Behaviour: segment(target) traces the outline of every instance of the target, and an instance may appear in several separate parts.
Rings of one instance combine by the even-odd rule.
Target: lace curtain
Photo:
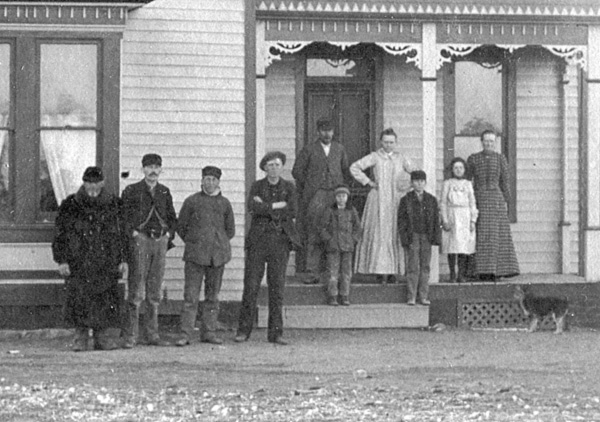
[[[78,130],[64,129],[62,130],[41,130],[41,177],[46,177],[43,173],[44,161],[46,162],[48,175],[50,179],[57,205],[69,195],[76,192],[82,184],[82,175],[87,167],[96,165],[96,130]],[[71,115],[43,116],[42,127],[73,127],[82,126],[82,120],[76,113]]]

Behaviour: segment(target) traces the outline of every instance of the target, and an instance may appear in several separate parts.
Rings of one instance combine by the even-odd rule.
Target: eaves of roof
[[[600,20],[600,2],[596,0],[441,0],[416,0],[394,1],[362,0],[255,0],[257,16],[282,16],[291,17],[309,16],[332,17],[340,15],[359,17],[424,18],[480,18],[485,18],[563,20]]]
[[[0,6],[42,6],[46,5],[51,6],[87,6],[85,5],[94,6],[117,7],[126,7],[129,9],[133,9],[138,8],[152,2],[154,0],[117,0],[115,1],[107,0],[31,0],[0,0]]]

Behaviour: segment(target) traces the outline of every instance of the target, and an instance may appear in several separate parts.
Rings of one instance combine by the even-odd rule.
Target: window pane
[[[11,153],[9,132],[6,130],[0,130],[0,222],[4,222],[12,220],[14,212],[13,204],[12,185],[10,166],[12,161]],[[10,101],[10,79],[11,75],[10,54],[10,45],[6,44],[0,44],[0,128],[4,128],[8,127],[11,102]]]
[[[464,158],[465,160],[472,154],[482,151],[482,146],[480,136],[456,136],[454,139],[454,156]],[[495,146],[494,151],[501,153],[502,138],[498,136]]]
[[[308,59],[307,60],[307,77],[342,77],[363,78],[372,79],[372,61],[364,59]]]
[[[41,212],[47,212],[56,211],[59,204],[70,194],[75,193],[82,184],[82,176],[85,169],[89,166],[96,165],[96,132],[92,130],[43,130],[41,134],[40,157],[40,176],[39,203]]]
[[[456,115],[456,131],[458,135],[469,136],[479,136],[485,129],[492,129],[502,134],[502,67],[498,66],[491,68],[484,67],[474,62],[455,62]]]
[[[72,126],[79,127],[96,125],[97,79],[97,46],[93,44],[41,44],[41,65],[40,74],[41,92],[41,123],[43,127],[54,126]]]

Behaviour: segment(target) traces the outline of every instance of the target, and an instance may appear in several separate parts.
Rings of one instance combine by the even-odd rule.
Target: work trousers
[[[137,341],[139,330],[139,311],[142,302],[146,302],[144,323],[145,333],[148,340],[155,340],[159,337],[158,330],[158,309],[160,301],[165,267],[165,261],[169,237],[168,234],[156,239],[147,236],[140,232],[132,241],[132,254],[131,265],[128,283],[128,321],[125,331],[126,338]]]
[[[266,269],[267,275],[268,297],[268,340],[273,341],[280,337],[283,331],[283,319],[282,310],[285,281],[285,274],[289,256],[289,243],[287,235],[273,231],[267,233],[258,241],[246,250],[246,260],[242,301],[238,327],[238,335],[250,336],[256,316],[257,302],[260,285]]]
[[[204,303],[201,320],[201,338],[205,339],[213,336],[217,328],[218,315],[219,311],[219,295],[221,288],[224,269],[224,265],[218,266],[205,266],[186,260],[184,268],[185,281],[184,290],[184,300],[183,309],[181,317],[181,330],[191,339],[193,335],[197,316],[199,299],[203,280],[204,280]]]
[[[413,233],[411,246],[404,248],[407,259],[407,279],[408,297],[409,301],[415,301],[418,295],[420,300],[427,300],[429,287],[430,265],[432,250],[432,246],[428,239],[427,234],[417,233]]]
[[[335,202],[334,190],[329,190],[319,189],[309,203],[307,210],[308,227],[306,227],[308,233],[306,267],[312,278],[319,279],[322,284],[327,284],[330,277],[326,254],[325,245],[320,238],[320,229],[323,223],[322,219],[326,209],[331,207]]]
[[[327,259],[330,276],[328,286],[328,295],[335,297],[339,295],[344,296],[348,296],[349,294],[352,271],[352,262],[353,252],[335,251],[327,252]]]

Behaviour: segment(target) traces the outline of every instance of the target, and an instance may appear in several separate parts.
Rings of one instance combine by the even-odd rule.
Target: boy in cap
[[[181,316],[181,330],[184,336],[175,343],[179,346],[189,345],[193,337],[198,308],[198,304],[203,278],[205,283],[205,297],[201,320],[201,341],[213,344],[221,344],[222,340],[216,336],[217,323],[219,310],[219,296],[225,264],[231,260],[231,249],[230,240],[235,236],[235,226],[234,215],[230,201],[222,195],[219,185],[222,172],[218,167],[207,166],[202,169],[202,190],[186,198],[180,211],[177,232],[186,244],[183,259],[185,263],[184,270],[185,281],[184,292],[184,304]]]
[[[432,245],[440,245],[441,237],[440,215],[437,201],[435,197],[424,190],[426,185],[426,173],[421,170],[416,170],[411,173],[411,182],[412,190],[401,199],[398,214],[398,227],[400,239],[407,258],[407,271],[408,305],[415,305],[418,296],[422,305],[429,305],[428,295],[429,285],[430,265]]]
[[[100,167],[88,167],[83,174],[83,186],[74,194],[68,196],[60,205],[56,222],[56,235],[52,246],[53,258],[59,265],[59,274],[65,278],[66,292],[65,318],[76,330],[76,336],[73,351],[85,351],[90,349],[111,350],[119,347],[109,329],[118,327],[120,302],[118,283],[119,276],[127,271],[126,256],[127,243],[122,226],[119,199],[104,189],[104,177]],[[90,343],[89,333],[91,329],[93,336],[93,347]]]
[[[358,213],[354,207],[348,205],[350,191],[347,185],[343,184],[337,186],[334,192],[336,203],[330,208],[326,210],[323,219],[324,225],[320,232],[321,238],[325,246],[327,254],[327,260],[330,277],[328,285],[328,304],[332,306],[338,306],[338,292],[340,305],[349,306],[349,292],[352,273],[352,258],[356,243],[361,239],[361,225]]]
[[[143,156],[142,167],[144,179],[125,188],[122,197],[126,231],[129,239],[131,253],[128,292],[128,317],[124,333],[124,348],[133,348],[137,341],[139,329],[139,309],[142,302],[146,300],[145,328],[148,345],[165,346],[170,344],[160,339],[158,328],[158,308],[161,296],[167,250],[174,246],[171,241],[174,238],[177,220],[170,189],[158,182],[162,169],[162,158],[159,154],[151,153]]]

